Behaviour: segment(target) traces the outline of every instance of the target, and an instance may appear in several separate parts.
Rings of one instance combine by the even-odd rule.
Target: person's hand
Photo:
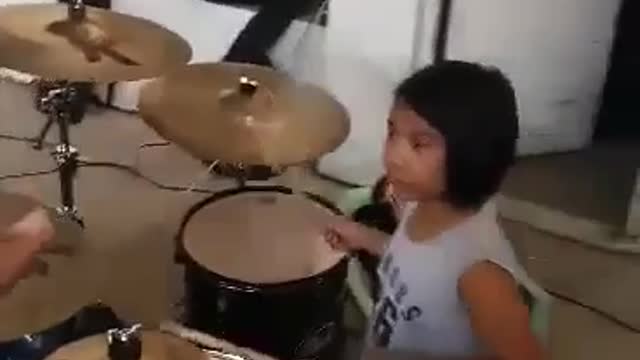
[[[9,227],[0,237],[0,241],[2,241],[2,251],[0,254],[0,295],[12,289],[18,281],[32,275],[46,275],[48,271],[48,265],[42,260],[38,258],[39,254],[48,249],[51,245],[54,234],[54,228],[49,219],[46,211],[42,208],[38,208],[33,210]]]
[[[30,212],[17,222],[12,225],[8,230],[8,234],[13,238],[17,239],[25,246],[27,246],[35,253],[46,251],[51,244],[55,233],[54,228],[45,209],[41,208],[36,208]]]
[[[361,250],[370,246],[371,238],[375,235],[374,230],[355,222],[345,219],[329,225],[325,233],[325,239],[334,249],[346,252]]]

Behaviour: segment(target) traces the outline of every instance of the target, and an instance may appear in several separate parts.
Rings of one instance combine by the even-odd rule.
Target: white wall
[[[352,131],[348,140],[339,150],[322,161],[321,168],[331,174],[355,182],[368,183],[381,173],[380,153],[386,115],[391,101],[391,92],[396,83],[410,72],[410,64],[415,26],[414,21],[417,0],[404,0],[400,2],[391,2],[387,0],[332,0],[329,14],[330,26],[325,29],[297,22],[287,34],[274,53],[276,60],[299,79],[315,83],[328,89],[349,108],[352,118]],[[202,0],[186,0],[161,2],[154,0],[113,0],[112,5],[114,10],[150,19],[164,25],[189,40],[194,50],[194,61],[218,61],[253,13],[245,10],[208,3]],[[115,98],[118,106],[132,109],[136,107],[138,83],[120,84]],[[438,0],[424,0],[436,4]]]
[[[579,149],[589,144],[606,72],[620,0],[455,0],[453,4],[447,58],[482,62],[500,67],[513,81],[519,99],[521,134],[518,153],[522,155]],[[409,44],[415,37],[408,30],[414,27],[414,1],[387,2],[383,5],[376,1],[354,0],[333,0],[332,23],[329,29],[341,41],[346,52],[359,59],[351,64],[329,56],[328,61],[344,71],[353,70],[363,82],[353,82],[354,76],[346,76],[340,85],[332,84],[339,94],[350,91],[350,96],[343,96],[354,118],[356,132],[343,147],[323,161],[321,168],[344,179],[371,182],[379,172],[378,156],[381,136],[384,130],[384,105],[389,105],[382,93],[391,89],[393,82],[399,80],[408,68]],[[421,65],[430,64],[439,1],[422,0],[425,8],[422,37],[423,47],[416,49]],[[367,75],[365,69],[372,64],[378,68]],[[373,28],[388,32],[367,34]],[[380,76],[377,72],[387,77],[387,82],[377,80]],[[371,102],[370,92],[380,95]],[[357,87],[366,90],[366,94],[358,94]],[[359,29],[361,36],[354,35]]]
[[[169,1],[147,0],[112,0],[112,10],[149,19],[158,23],[177,33],[188,40],[193,50],[193,57],[192,62],[212,62],[219,61],[224,55],[236,36],[254,13],[240,8],[209,3],[203,0],[173,0]],[[132,82],[118,85],[115,101],[118,106],[128,109],[137,109],[137,93],[141,83]],[[305,23],[296,22],[292,26],[279,47],[280,58],[285,57],[293,51],[298,39],[306,29]],[[300,72],[307,72],[311,69],[307,66],[299,69],[291,69]],[[305,33],[308,37],[313,34]]]
[[[577,149],[588,144],[592,135],[594,115],[599,106],[599,99],[606,73],[616,17],[619,7],[620,0],[457,0],[454,4],[448,56],[452,58],[473,60],[497,65],[507,73],[514,83],[518,94],[522,127],[520,153],[526,154]]]
[[[454,4],[448,56],[498,65],[511,77],[518,93],[521,116],[520,154],[576,149],[588,144],[605,74],[619,0],[455,0]],[[321,161],[321,169],[325,172],[352,182],[369,184],[381,173],[380,153],[386,115],[391,99],[391,91],[398,81],[411,71],[411,59],[416,55],[420,66],[430,62],[432,57],[431,51],[439,0],[331,0],[330,21],[327,29],[314,28],[308,32],[306,24],[297,22],[278,48],[275,57],[298,78],[316,83],[329,89],[347,106],[352,117],[352,132],[344,145]],[[114,10],[150,19],[170,28],[189,40],[194,50],[194,61],[218,61],[251,15],[249,11],[208,3],[203,0],[113,0]],[[136,108],[138,83],[121,84],[116,94],[116,104],[126,108]],[[414,55],[417,1],[423,1],[425,20],[417,37],[423,41]],[[1,4],[34,1],[0,0]]]
[[[412,72],[411,64],[415,31],[416,0],[391,1],[385,0],[333,0],[330,10],[330,25],[327,30],[326,58],[327,64],[326,69],[327,77],[323,85],[332,91],[349,109],[352,120],[352,131],[346,143],[334,153],[326,156],[320,164],[320,170],[326,173],[351,182],[360,183],[373,183],[382,172],[381,159],[382,145],[386,128],[386,119],[392,100],[392,91],[400,80]],[[427,21],[427,32],[433,27],[434,21]],[[437,0],[421,0],[433,4],[437,4]],[[433,16],[429,15],[427,19],[432,20]]]
[[[453,6],[448,57],[471,60],[497,65],[511,77],[518,93],[521,118],[520,154],[577,149],[588,144],[591,136],[593,120],[606,70],[615,17],[619,6],[619,0],[482,0],[456,0]],[[318,31],[304,38],[302,52],[299,48],[292,63],[292,51],[300,35],[300,30],[291,32],[281,47],[279,60],[289,60],[288,67],[301,79],[312,81],[329,89],[346,105],[352,116],[352,133],[342,147],[322,160],[320,167],[324,172],[357,183],[371,183],[381,171],[380,154],[386,113],[391,101],[390,94],[396,83],[411,71],[411,59],[414,54],[415,22],[417,0],[390,1],[384,0],[331,0],[330,23],[325,33],[318,36]],[[242,10],[210,4],[200,0],[160,2],[152,0],[113,0],[115,10],[149,18],[165,25],[189,39],[194,49],[195,61],[215,61],[220,58],[252,13]],[[423,43],[417,54],[420,66],[428,63],[433,55],[431,51],[439,0],[421,0],[426,8],[421,37]],[[135,95],[125,94],[119,100],[135,107]]]

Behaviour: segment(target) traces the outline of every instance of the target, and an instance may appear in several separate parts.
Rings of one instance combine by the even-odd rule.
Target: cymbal
[[[153,331],[141,331],[142,353],[140,360],[208,360],[206,354],[190,343],[175,336]],[[108,359],[108,344],[106,335],[96,335],[71,343],[60,348],[44,359],[46,360],[101,360]]]
[[[55,209],[47,209],[52,220],[56,233],[53,243],[73,247],[74,252],[72,256],[63,256],[46,254],[39,257],[48,265],[48,272],[45,276],[35,274],[21,281],[7,294],[0,297],[0,318],[2,322],[0,329],[0,342],[14,340],[24,335],[37,333],[59,324],[68,319],[79,310],[95,300],[89,268],[90,262],[81,256],[83,248],[82,230],[78,224],[73,221],[58,217]],[[40,204],[34,200],[22,195],[0,192],[0,234],[9,226]]]
[[[145,122],[161,136],[173,142],[200,160],[255,165],[292,165],[312,160],[332,151],[345,141],[350,129],[349,117],[346,109],[328,93],[316,86],[297,82],[285,74],[267,68],[254,65],[230,63],[201,63],[187,66],[167,74],[146,84],[141,90],[139,102],[140,113]]]
[[[67,4],[29,4],[27,5],[10,5],[0,7],[0,66],[28,73],[52,80],[84,81],[91,82],[111,82],[133,80],[154,77],[173,67],[186,64],[191,58],[192,52],[188,43],[178,35],[159,25],[147,20],[103,9],[86,6],[86,16],[80,20],[69,20]]]

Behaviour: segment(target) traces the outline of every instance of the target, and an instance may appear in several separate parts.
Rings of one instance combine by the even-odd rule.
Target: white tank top
[[[462,274],[473,265],[482,261],[490,261],[509,271],[517,281],[527,287],[530,282],[517,262],[511,247],[497,223],[495,204],[489,201],[478,213],[433,239],[423,242],[413,242],[407,237],[406,226],[407,219],[415,208],[416,204],[408,204],[397,229],[392,237],[378,268],[381,286],[380,300],[375,306],[368,337],[370,345],[400,350],[415,351],[437,356],[467,356],[484,354],[481,344],[473,333],[466,307],[458,293],[458,281]]]

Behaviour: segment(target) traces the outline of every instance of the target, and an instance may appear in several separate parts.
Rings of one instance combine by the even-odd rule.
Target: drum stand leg
[[[48,116],[47,121],[41,130],[33,145],[33,148],[37,150],[41,150],[43,149],[43,145],[47,134],[50,130],[51,126],[52,126],[54,121],[52,116]]]
[[[57,208],[59,216],[74,221],[84,228],[84,221],[78,214],[74,196],[74,182],[78,167],[78,151],[70,145],[69,136],[69,126],[71,122],[78,123],[80,119],[84,116],[84,112],[79,113],[72,110],[77,109],[76,103],[78,99],[77,89],[69,85],[66,85],[52,90],[40,100],[48,115],[48,120],[40,132],[36,144],[38,148],[42,148],[42,144],[53,123],[57,123],[59,131],[59,143],[51,153],[58,166],[59,177],[62,205]]]

